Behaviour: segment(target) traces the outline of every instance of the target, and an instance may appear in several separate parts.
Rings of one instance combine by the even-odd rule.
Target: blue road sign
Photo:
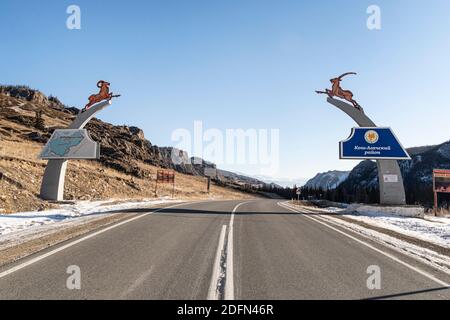
[[[411,158],[407,152],[403,147],[393,132],[391,128],[385,127],[356,127],[358,128],[353,128],[350,137],[346,140],[340,142],[340,159],[381,159],[404,160],[410,160]]]

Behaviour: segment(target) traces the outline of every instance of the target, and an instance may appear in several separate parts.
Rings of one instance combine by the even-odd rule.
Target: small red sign
[[[434,171],[433,169],[433,181],[434,191],[438,193],[450,193],[450,170],[439,169],[435,169]]]
[[[158,170],[157,173],[157,182],[164,183],[174,183],[175,181],[175,175],[174,171],[168,170]]]

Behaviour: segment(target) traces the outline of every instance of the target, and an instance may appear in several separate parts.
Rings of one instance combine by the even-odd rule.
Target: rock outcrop
[[[215,164],[206,161],[200,158],[190,157],[185,151],[169,147],[161,147],[154,145],[146,138],[142,129],[134,126],[116,126],[94,118],[88,123],[87,128],[93,140],[99,142],[101,147],[101,156],[98,161],[111,168],[138,177],[145,177],[149,174],[141,164],[148,164],[163,168],[173,169],[181,173],[202,176],[205,168],[216,168]],[[21,132],[17,132],[22,138],[45,144],[55,129],[64,128],[73,120],[80,110],[74,107],[69,107],[63,104],[55,97],[47,97],[39,91],[31,89],[25,86],[0,86],[0,119],[15,123],[24,128]],[[41,113],[45,124],[45,129],[39,130],[35,125],[37,112]],[[13,127],[5,125],[0,125],[0,134],[8,134]]]

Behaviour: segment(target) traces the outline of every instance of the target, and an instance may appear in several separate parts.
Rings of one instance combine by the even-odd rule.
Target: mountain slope
[[[341,171],[333,170],[335,171],[330,171],[323,173],[319,173],[313,178],[307,181],[304,187],[309,188],[316,189],[320,189],[320,188],[324,190],[337,188],[342,182],[346,180],[350,172],[346,171]]]

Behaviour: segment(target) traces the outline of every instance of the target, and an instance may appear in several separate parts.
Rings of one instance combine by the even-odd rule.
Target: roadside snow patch
[[[163,199],[153,200],[134,201],[117,203],[117,201],[78,201],[73,204],[63,204],[59,208],[46,211],[23,212],[12,214],[0,214],[0,241],[4,240],[4,235],[21,232],[41,226],[58,223],[73,221],[77,221],[82,218],[94,217],[119,212],[125,210],[150,207],[155,205],[174,202],[180,202],[175,200]]]

